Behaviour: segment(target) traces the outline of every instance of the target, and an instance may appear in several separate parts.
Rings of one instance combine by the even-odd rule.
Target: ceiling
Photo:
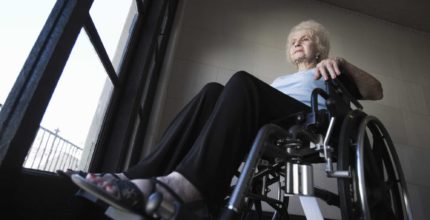
[[[375,17],[394,23],[428,33],[430,34],[430,0],[318,0],[320,1],[340,7],[355,11]]]

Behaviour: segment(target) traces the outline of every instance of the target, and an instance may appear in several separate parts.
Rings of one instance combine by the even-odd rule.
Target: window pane
[[[92,147],[94,142],[87,143],[87,139],[97,135],[101,125],[100,123],[92,126],[94,116],[103,117],[113,86],[106,73],[85,31],[82,30],[73,49],[62,75],[59,81],[43,118],[40,129],[24,163],[24,167],[29,168],[51,171],[68,168],[77,169],[85,169],[89,158],[91,158]]]
[[[90,13],[98,32],[107,52],[115,67],[116,68],[123,49],[125,45],[125,42],[128,37],[129,31],[132,24],[133,15],[137,11],[133,0],[95,0],[91,8]],[[130,10],[130,17],[129,15]]]
[[[44,24],[56,1],[52,0],[35,1],[33,0],[24,0],[22,1],[0,1],[0,28],[1,32],[0,37],[0,62],[1,66],[0,79],[0,104],[4,104],[5,101],[16,79]]]

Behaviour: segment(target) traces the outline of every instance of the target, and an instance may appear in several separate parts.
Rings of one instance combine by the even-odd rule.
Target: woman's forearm
[[[362,99],[373,100],[379,100],[383,98],[383,92],[382,85],[379,80],[374,77],[370,74],[363,70],[350,63],[343,58],[336,58],[336,59],[339,63],[345,70],[348,75],[350,75],[356,84],[361,95],[362,95]]]

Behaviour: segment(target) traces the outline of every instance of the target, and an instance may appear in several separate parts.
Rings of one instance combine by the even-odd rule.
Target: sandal
[[[146,199],[144,195],[136,185],[129,180],[114,179],[109,181],[109,184],[113,185],[117,190],[115,194],[109,193],[98,184],[91,182],[77,174],[74,174],[71,179],[74,183],[87,193],[110,206],[120,211],[132,213],[144,216],[144,217],[160,219],[170,219],[174,216],[178,217],[181,219],[211,219],[210,216],[208,207],[205,201],[202,200],[185,204],[181,198],[166,184],[154,178],[149,179],[151,182],[151,188]],[[157,191],[157,186],[162,188],[173,197],[174,201],[165,201],[161,192]]]
[[[65,178],[70,179],[72,174],[77,174],[85,178],[86,177],[88,173],[81,170],[77,170],[67,169],[66,171],[62,170],[56,170],[57,175],[58,175]]]
[[[112,184],[117,190],[117,192],[113,194],[109,193],[97,184],[89,181],[78,174],[75,174],[71,176],[72,181],[79,187],[87,192],[111,206],[119,210],[127,212],[136,212],[140,213],[144,209],[145,201],[144,197],[142,193],[137,186],[128,180],[115,179],[109,180],[109,184]]]
[[[72,175],[76,174],[84,178],[86,178],[89,173],[81,170],[77,170],[67,169],[66,171],[62,170],[58,170],[56,171],[57,175],[58,175],[67,179],[70,180]],[[107,173],[98,173],[92,174],[99,177],[100,177],[104,180],[116,179],[120,179],[120,177],[114,173],[109,173],[105,172]],[[109,179],[108,177],[109,174]]]
[[[121,211],[128,212],[143,214],[153,214],[147,212],[148,208],[147,199],[137,186],[129,180],[125,180],[115,179],[109,180],[109,184],[113,185],[117,190],[114,194],[108,192],[99,185],[95,183],[89,181],[78,174],[74,174],[71,178],[73,182],[83,190],[95,197],[101,200],[111,206]],[[155,178],[150,179],[152,185],[150,191],[147,195],[152,195],[156,193],[162,194],[156,191],[158,185],[162,188],[173,197],[176,203],[183,204],[182,199],[168,186],[164,183],[160,181]]]
[[[145,213],[150,216],[157,219],[192,219],[205,220],[212,219],[209,208],[205,200],[199,200],[192,202],[185,203],[173,190],[165,183],[153,178],[152,180],[153,186],[152,191],[147,198],[145,210]],[[155,183],[162,187],[168,193],[173,197],[173,201],[164,201],[163,195],[160,191],[155,191]]]

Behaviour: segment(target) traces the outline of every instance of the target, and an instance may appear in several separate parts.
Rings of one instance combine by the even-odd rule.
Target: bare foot
[[[158,177],[157,176],[157,180],[164,183],[169,187],[186,203],[201,200],[203,198],[201,194],[195,186],[190,182],[181,174],[177,172],[173,172],[166,176]],[[135,184],[143,194],[144,197],[148,197],[150,193],[154,191],[154,182],[150,179],[135,179],[130,181]],[[90,176],[86,178],[92,178],[93,181],[94,179],[94,183],[101,187],[109,193],[116,194],[118,189],[116,189],[115,185],[110,184],[112,179],[103,178],[99,177]],[[159,192],[163,194],[163,198],[167,201],[174,201],[175,199],[166,189],[158,184],[155,184],[155,191]]]
[[[160,177],[157,179],[159,180],[167,185],[177,194],[182,198],[185,203],[193,202],[195,201],[202,200],[203,198],[201,194],[197,188],[187,179],[181,174],[177,172],[173,172],[166,176]],[[164,197],[165,195],[167,200],[168,199],[173,199],[169,193],[166,193],[168,194],[162,192]]]
[[[112,180],[118,178],[122,180],[128,180],[128,178],[122,173],[115,173],[115,176],[109,173],[107,173],[103,175],[101,175],[97,173],[88,173],[85,179],[91,182],[100,186],[107,185],[105,184]]]

